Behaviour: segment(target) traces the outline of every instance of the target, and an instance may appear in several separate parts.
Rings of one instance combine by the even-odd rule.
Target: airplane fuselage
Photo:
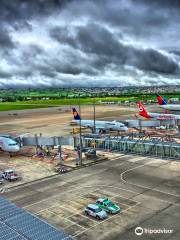
[[[180,113],[180,104],[169,104],[165,105],[160,105],[160,107],[166,110],[173,111],[179,111]]]
[[[3,152],[4,151],[12,153],[18,152],[20,150],[20,146],[19,146],[18,142],[16,142],[13,138],[5,136],[0,136],[0,148]]]
[[[95,124],[96,129],[102,130],[106,130],[123,131],[127,131],[128,129],[124,124],[119,122],[114,121],[110,122],[112,121],[103,121],[97,120],[96,119]],[[81,120],[81,124],[84,128],[85,127],[93,129],[94,127],[94,120]],[[80,125],[80,120],[73,120],[79,125]]]
[[[147,117],[143,115],[140,115],[147,118],[153,118],[159,120],[176,120],[180,119],[180,115],[170,114],[155,113],[148,112],[147,115]]]

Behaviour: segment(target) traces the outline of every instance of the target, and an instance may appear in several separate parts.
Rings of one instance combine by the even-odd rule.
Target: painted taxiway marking
[[[41,213],[47,211],[51,212],[51,209],[56,207],[61,209],[62,210],[66,210],[66,207],[62,205],[56,204],[55,204],[51,206],[47,208],[47,207],[37,212],[34,213],[38,215]],[[109,198],[113,199],[117,197],[131,201],[134,204],[139,203],[141,203],[137,201],[130,198],[127,198],[121,195],[121,194],[117,194]],[[71,216],[78,214],[82,213],[82,210],[79,210],[77,209],[73,206],[71,206],[71,209],[75,209],[73,210],[77,212],[75,213],[74,213],[66,217],[62,217],[65,218],[69,218]],[[81,207],[85,207],[87,204],[78,203],[77,201],[74,201],[75,203],[76,204],[80,206]],[[88,200],[88,197],[84,197],[86,196],[80,194],[79,196],[78,194],[79,197],[83,199]],[[129,204],[123,203],[119,203],[118,201],[115,202],[118,202],[118,203],[129,207]],[[64,203],[70,202],[70,203],[72,202],[73,203],[73,200],[66,200],[68,201],[64,201]],[[90,192],[87,194],[92,194],[95,192],[93,191],[94,192]],[[57,215],[59,214],[53,213]],[[29,208],[24,207],[27,209]]]
[[[38,215],[39,214],[42,212],[43,212],[55,207],[59,207],[58,206],[56,203],[55,205],[51,205],[53,206],[47,208],[46,206],[46,208],[36,212],[34,213]],[[26,210],[26,207],[25,208]],[[28,208],[27,209],[28,211]]]
[[[119,213],[115,215],[109,217],[104,220],[101,221],[97,223],[91,227],[87,228],[89,229],[84,230],[77,234],[73,235],[73,238],[75,238],[85,232],[101,224],[102,224],[107,221],[112,220],[110,219],[115,218],[120,215],[120,214],[130,210],[132,208],[136,207],[136,206],[140,204],[138,203],[134,204],[136,205],[131,206],[128,208],[123,210]]]
[[[120,214],[127,211],[136,206],[142,203],[130,198],[127,198],[121,195],[122,194],[117,194],[113,197],[110,198],[119,197],[132,201],[134,204],[131,206],[130,206],[127,204],[122,203],[122,206],[123,205],[128,207],[124,209],[119,213],[115,215],[113,215],[104,220],[100,222],[98,222],[95,220],[89,217],[82,214],[82,209],[80,210],[78,210],[73,207],[72,208],[77,211],[76,212],[66,217],[65,216],[61,216],[62,219],[67,220],[73,224],[64,228],[65,229],[73,225],[75,225],[83,229],[84,229],[73,236],[73,238],[79,235],[100,224],[101,224],[106,221],[111,220],[109,219],[114,218]],[[87,228],[82,226],[79,224],[74,220],[68,219],[71,217],[76,215],[78,215],[82,217],[83,218],[85,218],[92,222],[93,224],[92,226]],[[45,208],[47,209],[37,212],[40,213],[44,211],[47,211],[53,214],[56,214],[53,212],[51,212],[51,208],[58,206],[57,204],[54,205],[49,208]],[[87,198],[83,197],[85,196],[80,194],[79,197],[85,199]],[[62,205],[62,206],[58,207],[65,210],[67,209]],[[89,194],[93,194],[94,192],[90,191]],[[73,202],[71,199],[70,201],[66,201],[69,202]],[[90,187],[89,185],[88,188]],[[120,204],[121,206],[121,203],[119,203]],[[105,187],[107,187],[106,185]],[[117,188],[116,186],[115,188]],[[58,217],[58,214],[57,215]]]
[[[36,202],[31,204],[29,204],[24,207],[22,208],[24,208],[35,205],[36,204],[41,203],[48,200],[49,199],[55,198],[59,196],[63,195],[63,193],[59,193],[51,197],[47,197],[47,198]],[[66,193],[72,192],[76,190],[83,189],[85,187],[95,187],[93,186],[81,186],[83,187],[78,187],[72,190],[66,191]],[[70,181],[63,181],[64,184],[72,183]],[[126,163],[126,161],[123,162],[118,165],[118,166],[122,165]],[[103,186],[108,187],[107,185],[102,185],[103,187],[105,187]],[[100,172],[104,172],[104,169],[100,171]],[[59,175],[57,176],[53,176],[58,178],[59,176]],[[97,187],[101,185],[96,185]],[[27,185],[30,186],[30,185],[31,184]],[[42,181],[44,181],[43,179]],[[63,184],[62,186],[64,186]]]
[[[113,199],[117,197],[120,197],[124,199],[129,200],[135,203],[139,203],[137,201],[130,198],[123,197],[122,195],[118,194],[115,195],[108,198]],[[87,199],[89,198],[83,195],[81,195],[81,198]],[[128,206],[130,205],[123,203],[119,203],[127,206]],[[88,194],[93,194],[94,192],[90,193]],[[116,202],[118,202],[117,199]]]
[[[180,197],[180,195],[178,195],[174,194],[159,190],[155,189],[139,184],[132,183],[127,181],[123,178],[124,174],[125,174],[139,168],[152,164],[152,162],[144,164],[128,169],[129,170],[126,170],[120,174],[121,180],[123,182],[127,184],[133,185],[139,187],[147,189],[161,193],[169,195],[176,197]],[[169,164],[169,162],[165,164],[161,164],[164,165]]]
[[[129,192],[133,193],[140,194],[139,192],[134,192],[136,191],[129,190],[125,188],[118,187],[111,185],[104,185],[99,184],[95,186],[97,189],[97,187],[102,188],[100,187],[109,188],[113,188]],[[65,193],[60,193],[51,197],[49,197],[45,199],[41,200],[31,204],[29,204],[23,207],[23,208],[27,208],[31,206],[33,206],[51,199],[55,199],[59,196],[63,195]],[[66,193],[70,193],[71,191],[71,193],[75,192],[76,194],[76,191],[81,189],[88,188],[94,188],[94,186],[95,185],[90,186],[92,185],[87,185],[85,186],[79,187],[72,189],[68,191],[66,191]],[[80,196],[79,193],[78,195]]]
[[[67,220],[73,224],[75,224],[80,227],[84,229],[88,229],[85,227],[84,227],[77,223],[68,218],[62,217]],[[48,210],[50,213],[54,215],[55,213],[52,212]],[[75,213],[74,215],[76,215]]]
[[[142,167],[146,165],[148,165],[152,163],[149,163],[145,164],[128,169],[120,174],[122,182],[126,183],[127,184],[133,185],[138,187],[138,185],[136,184],[130,183],[123,179],[123,175],[128,172],[132,171],[134,169]],[[109,188],[109,187],[123,190],[129,192],[135,193],[138,194],[142,194],[137,191],[127,190],[129,189],[124,188],[116,187],[112,185],[106,186],[108,185],[102,185],[98,184],[100,185],[96,185],[96,187],[104,187]],[[51,197],[38,201],[35,203],[30,204],[25,206],[24,208],[35,205],[42,202],[49,200],[47,199],[52,199],[62,195],[64,194],[62,193],[55,195]],[[139,187],[144,188],[158,192],[171,195],[176,197],[180,197],[180,196],[176,195],[161,191],[157,190],[144,186],[139,185]],[[85,188],[92,188],[95,186],[91,186],[85,185],[87,186],[78,187],[72,190],[67,191],[66,193],[69,193],[78,190]],[[140,158],[134,163],[136,163],[145,159],[146,158]],[[122,165],[128,161],[126,161],[124,162],[119,164],[119,166]],[[166,201],[166,202],[171,203],[173,202],[170,202]],[[68,182],[63,182],[66,183],[70,183]]]

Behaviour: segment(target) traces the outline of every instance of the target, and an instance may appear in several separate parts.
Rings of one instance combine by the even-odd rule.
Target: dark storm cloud
[[[58,26],[59,27],[55,27],[51,29],[50,30],[50,36],[56,40],[61,44],[71,45],[71,46],[75,47],[76,45],[75,40],[72,34],[71,35],[71,31],[70,28],[66,27],[62,27]]]
[[[144,4],[150,5],[149,4],[157,7],[158,6],[162,8],[166,7],[171,8],[180,8],[180,1],[178,0],[150,0],[152,1],[146,0],[137,0],[140,2]]]
[[[41,47],[34,44],[29,45],[26,49],[24,49],[22,53],[22,57],[26,63],[28,60],[30,63],[33,62],[33,58],[34,59],[38,56],[42,54],[43,56],[44,52],[43,49]]]
[[[75,76],[81,74],[81,73],[85,73],[90,75],[93,73],[89,70],[91,69],[87,70],[81,63],[73,63],[73,61],[67,62],[58,61],[57,59],[51,59],[51,61],[45,61],[40,64],[36,63],[31,66],[32,70],[33,70],[42,74],[44,76],[48,76],[46,77],[53,76],[57,76],[58,73],[66,74],[70,74]]]
[[[0,65],[0,86],[51,86],[100,86],[101,84],[105,86],[120,85],[140,85],[180,82],[180,32],[178,26],[180,19],[180,6],[179,1],[171,0],[120,0],[118,1],[110,0],[16,0],[10,1],[2,0],[0,4],[0,52],[1,56]]]
[[[6,30],[2,28],[0,31],[0,46],[1,50],[3,48],[13,48],[15,45],[11,38],[9,34]]]
[[[179,68],[178,62],[177,62],[168,56],[156,50],[148,48],[146,49],[140,48],[136,48],[130,45],[123,44],[116,36],[105,28],[97,24],[89,24],[85,26],[77,27],[74,30],[76,34],[71,34],[69,28],[64,28],[56,27],[50,31],[51,36],[59,42],[63,44],[67,44],[76,49],[78,49],[88,54],[93,54],[97,56],[95,60],[95,65],[101,66],[104,68],[105,65],[113,62],[117,64],[124,65],[130,65],[138,67],[140,69],[159,72],[162,73],[176,73]]]
[[[13,23],[17,21],[22,20],[21,21],[30,19],[34,17],[34,16],[45,15],[52,13],[52,11],[56,11],[61,9],[66,5],[72,1],[73,0],[15,0],[9,1],[5,0],[1,0],[0,5],[0,19],[5,22],[9,22]]]
[[[5,72],[2,70],[0,70],[0,78],[4,79],[12,77],[11,76],[11,74],[7,72]]]

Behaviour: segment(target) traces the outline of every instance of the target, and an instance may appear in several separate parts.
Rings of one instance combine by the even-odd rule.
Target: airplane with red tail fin
[[[139,115],[145,118],[149,119],[164,120],[176,120],[180,119],[180,115],[170,114],[155,113],[147,112],[147,111],[141,102],[138,102],[137,105],[139,109]]]

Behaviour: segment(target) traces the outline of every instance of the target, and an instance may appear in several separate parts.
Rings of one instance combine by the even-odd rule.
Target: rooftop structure
[[[19,208],[14,204],[2,197],[0,197],[0,239],[5,240],[62,240],[64,239],[69,240],[73,238],[67,234],[63,231],[58,230],[42,220],[35,216],[20,208]]]

